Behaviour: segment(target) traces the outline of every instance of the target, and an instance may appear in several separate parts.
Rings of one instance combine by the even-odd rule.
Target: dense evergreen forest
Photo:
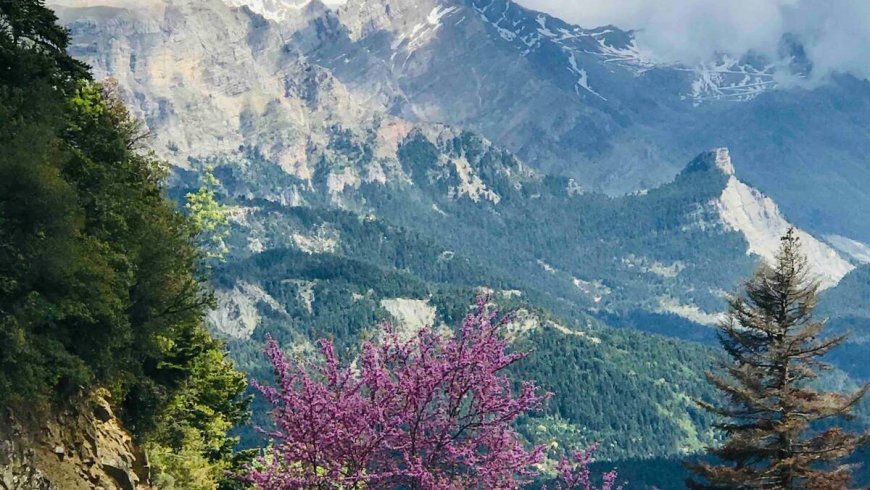
[[[166,489],[218,488],[232,462],[234,440],[226,432],[247,417],[246,379],[225,356],[223,345],[210,336],[202,320],[213,299],[203,282],[204,258],[196,243],[200,229],[167,198],[164,183],[169,169],[144,147],[145,132],[125,109],[111,84],[93,82],[87,68],[65,54],[69,39],[52,12],[36,0],[0,1],[0,292],[0,404],[29,413],[48,412],[75,393],[107,388],[123,421],[149,453],[156,481]]]

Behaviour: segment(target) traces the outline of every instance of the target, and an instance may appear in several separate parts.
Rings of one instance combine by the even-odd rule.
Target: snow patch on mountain
[[[689,94],[683,96],[692,100],[695,105],[711,100],[748,101],[777,86],[775,69],[774,65],[769,65],[759,68],[724,54],[718,61],[710,63],[702,63],[694,67],[677,69],[692,72],[694,77]]]
[[[409,55],[417,49],[423,46],[432,39],[435,34],[443,25],[444,20],[448,17],[460,11],[459,6],[454,6],[446,7],[442,5],[435,5],[426,15],[410,28],[410,31],[399,30],[395,33],[395,37],[391,45],[392,51],[397,51],[401,48]]]
[[[557,37],[557,34],[550,30],[547,26],[547,17],[541,14],[536,17],[536,22],[541,26],[537,29],[540,34],[546,37],[551,38]]]
[[[579,89],[582,88],[596,96],[606,101],[607,99],[591,88],[589,84],[588,74],[585,69],[579,68],[574,52],[569,52],[569,69],[573,74],[580,76],[575,87],[575,91],[580,95]]]
[[[450,7],[436,6],[430,12],[427,17],[428,23],[433,26],[440,26],[442,18],[443,18],[452,13],[457,11],[460,7],[454,6]]]
[[[298,2],[287,0],[223,0],[227,5],[234,8],[246,7],[263,18],[277,22],[283,22],[297,14],[311,2],[304,0]]]
[[[649,54],[641,50],[633,37],[626,45],[619,47],[608,44],[606,38],[600,37],[610,31],[603,31],[591,34],[596,38],[598,45],[598,55],[607,63],[618,63],[632,68],[639,74],[655,66]]]
[[[617,65],[636,74],[641,73],[654,65],[648,56],[639,49],[631,34],[609,28],[585,29],[539,12],[532,12],[511,1],[481,0],[473,0],[472,6],[483,22],[492,26],[499,37],[521,51],[522,55],[526,56],[541,49],[545,46],[552,46],[562,50],[566,54],[564,59],[568,69],[579,78],[574,88],[579,96],[581,88],[605,100],[597,91],[592,89],[588,77],[587,70],[579,65],[579,58],[592,56],[606,63]]]
[[[780,244],[780,238],[792,226],[782,215],[773,200],[757,190],[748,186],[736,178],[727,149],[717,149],[716,154],[716,165],[729,176],[727,184],[721,195],[713,204],[726,227],[742,234],[750,245],[746,253],[760,255],[767,263],[773,263]],[[803,252],[806,254],[813,271],[823,288],[831,287],[837,284],[854,266],[839,256],[835,250],[802,230],[798,230]]]
[[[584,71],[577,67],[577,57],[582,56],[592,56],[606,64],[615,65],[639,75],[655,67],[669,68],[691,73],[691,84],[684,87],[685,92],[681,96],[697,105],[709,100],[748,101],[777,86],[776,77],[784,76],[782,63],[770,63],[746,57],[736,57],[723,53],[715,61],[689,66],[655,60],[652,53],[638,45],[633,32],[610,27],[586,29],[539,12],[530,12],[510,1],[501,2],[478,0],[472,4],[482,19],[494,27],[501,38],[522,50],[524,56],[540,48],[545,42],[554,44],[565,52],[570,69],[581,77],[576,89],[583,88],[600,97],[598,92],[591,90]]]

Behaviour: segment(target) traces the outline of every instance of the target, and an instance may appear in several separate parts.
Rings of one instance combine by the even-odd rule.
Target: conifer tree
[[[731,298],[728,318],[720,326],[720,340],[730,360],[722,365],[723,375],[707,373],[708,380],[722,393],[723,404],[700,403],[703,407],[722,418],[717,427],[724,432],[725,442],[719,447],[710,449],[713,461],[687,465],[699,478],[687,482],[691,489],[848,489],[852,469],[841,461],[870,438],[870,434],[854,434],[832,424],[838,419],[850,418],[853,407],[867,392],[867,386],[849,394],[821,391],[814,382],[829,367],[819,358],[845,340],[846,335],[824,336],[825,321],[813,318],[819,287],[801,250],[799,237],[793,228],[781,238],[781,245],[773,266],[762,266],[746,284],[744,293]]]

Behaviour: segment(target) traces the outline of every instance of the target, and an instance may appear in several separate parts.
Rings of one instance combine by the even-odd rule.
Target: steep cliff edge
[[[134,444],[131,436],[114,414],[107,399],[98,395],[88,397],[75,397],[62,409],[55,410],[39,422],[32,421],[32,415],[21,410],[7,409],[0,420],[0,490],[77,490],[92,489],[115,490],[145,490],[153,488],[149,485],[149,471],[147,459],[141,449]]]

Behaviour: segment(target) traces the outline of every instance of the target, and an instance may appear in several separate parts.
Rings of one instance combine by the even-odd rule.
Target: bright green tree
[[[217,189],[220,184],[219,180],[214,176],[212,167],[206,167],[201,174],[201,185],[197,192],[186,194],[186,206],[193,224],[199,235],[200,248],[205,251],[206,257],[210,259],[223,260],[225,255],[228,251],[225,241],[229,233],[227,210],[217,199]]]

